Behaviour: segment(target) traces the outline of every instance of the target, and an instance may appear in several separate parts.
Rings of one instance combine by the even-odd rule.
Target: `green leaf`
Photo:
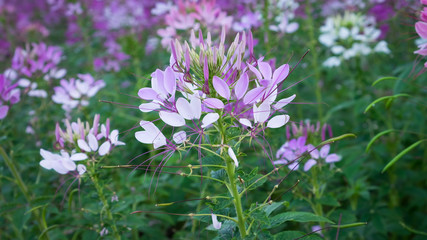
[[[275,235],[274,234],[274,239],[277,240],[292,239],[296,239],[302,237],[303,240],[321,240],[324,238],[321,238],[318,234],[314,233],[313,233],[309,235],[305,236],[306,234],[302,232],[296,231],[283,231],[285,232],[281,232]]]
[[[365,113],[370,109],[375,106],[375,104],[379,103],[379,102],[391,99],[394,99],[400,97],[410,97],[410,95],[408,94],[395,94],[397,95],[387,96],[381,97],[375,100],[367,106],[365,110],[364,109],[364,113]]]
[[[315,214],[307,212],[286,212],[273,216],[270,220],[271,224],[267,227],[270,228],[276,227],[285,222],[291,221],[296,222],[322,222],[333,223],[332,221],[324,217],[315,215]]]
[[[285,202],[274,202],[271,204],[266,206],[263,210],[266,212],[267,216],[268,216],[275,210],[281,206],[283,206]]]
[[[395,77],[392,77],[388,76],[390,77],[384,77],[380,78],[373,82],[372,86],[374,86],[379,83],[385,80],[395,80],[399,78]]]
[[[376,140],[382,136],[391,132],[395,131],[397,130],[391,129],[387,130],[386,130],[382,132],[381,132],[374,136],[368,144],[366,148],[366,152],[368,152],[371,147]]]
[[[215,171],[211,171],[211,174],[212,178],[219,179],[217,180],[222,180],[222,181],[226,179],[227,177],[226,171],[223,169],[222,169]]]
[[[407,153],[417,146],[423,142],[427,140],[427,139],[423,139],[413,144],[405,149],[401,152],[388,163],[381,172],[383,173],[396,162]]]
[[[317,201],[323,205],[337,207],[341,206],[339,202],[334,197],[330,195],[326,195],[328,196],[324,196],[319,199],[319,200]]]

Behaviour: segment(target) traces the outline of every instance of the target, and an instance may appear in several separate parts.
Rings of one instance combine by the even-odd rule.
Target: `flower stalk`
[[[103,205],[103,210],[105,210],[107,217],[107,218],[110,222],[113,233],[115,239],[121,239],[114,218],[107,200],[103,192],[103,189],[99,182],[98,176],[97,175],[94,170],[94,167],[91,167],[88,171],[90,178],[96,189],[98,195]]]

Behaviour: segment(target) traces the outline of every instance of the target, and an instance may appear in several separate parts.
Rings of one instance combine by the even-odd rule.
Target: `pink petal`
[[[252,72],[257,76],[258,80],[262,80],[263,79],[260,72],[253,66],[251,64],[247,64],[247,65]]]
[[[110,152],[111,144],[109,141],[104,142],[100,147],[99,150],[99,152],[98,152],[100,156],[103,156],[109,153]]]
[[[185,131],[181,131],[176,133],[173,135],[173,140],[178,144],[180,144],[185,141],[187,136]]]
[[[218,99],[214,98],[208,98],[203,101],[203,102],[207,107],[215,109],[223,109],[224,107],[224,105],[222,101]]]
[[[80,149],[86,152],[90,152],[92,151],[91,149],[85,140],[81,139],[78,139],[77,142]]]
[[[289,66],[288,64],[284,64],[274,71],[273,78],[273,85],[279,84],[281,82],[288,76],[289,72]]]
[[[306,172],[317,163],[315,160],[311,159],[307,161],[304,166],[304,171],[306,171]]]
[[[238,167],[239,165],[237,158],[232,148],[233,147],[228,147],[228,154],[233,161],[234,161],[235,165],[235,167]]]
[[[213,86],[217,93],[224,98],[228,100],[230,99],[230,90],[228,84],[222,79],[216,76],[214,76],[213,79]]]
[[[283,126],[288,122],[290,118],[289,115],[279,115],[272,118],[268,121],[267,126],[269,128],[279,128]]]
[[[0,106],[0,119],[2,119],[6,117],[8,112],[9,108],[8,106]]]
[[[320,149],[320,157],[324,159],[327,157],[330,150],[330,146],[329,144],[324,146]]]
[[[99,147],[97,139],[92,133],[89,133],[88,136],[87,135],[89,145],[92,150],[92,151],[96,151],[98,148]]]
[[[260,87],[253,89],[247,92],[243,99],[244,104],[251,104],[255,102],[261,98],[262,96],[262,94],[265,89],[264,87]]]
[[[257,123],[262,123],[266,121],[269,118],[270,114],[270,104],[267,102],[263,102],[258,108],[255,103],[253,106],[253,112],[254,122]]]
[[[164,78],[164,87],[169,94],[174,95],[176,90],[176,79],[175,74],[171,67],[167,67],[165,71]]]
[[[273,108],[277,110],[280,109],[281,109],[292,101],[296,96],[295,94],[287,98],[282,99],[278,101],[277,102],[273,107]]]
[[[326,163],[330,163],[337,162],[341,160],[341,156],[340,156],[336,154],[331,154],[327,156],[325,160]]]
[[[248,88],[249,84],[249,78],[247,73],[245,72],[239,79],[236,83],[234,90],[235,94],[237,98],[237,99],[241,99],[245,94]]]
[[[142,88],[138,91],[138,95],[141,99],[148,100],[154,100],[158,99],[158,93],[154,90],[151,88]]]
[[[416,33],[417,32],[419,36],[425,39],[427,39],[427,23],[425,22],[420,21],[415,24]]]
[[[252,124],[248,119],[242,118],[240,119],[239,120],[239,121],[241,124],[249,127],[252,128]]]
[[[307,146],[307,150],[310,154],[312,158],[317,159],[319,159],[320,154],[318,149],[316,148],[311,144],[310,144],[308,145]]]
[[[187,100],[181,97],[176,101],[176,107],[178,111],[179,114],[184,118],[188,120],[189,120],[193,119],[194,115],[190,104]]]
[[[185,124],[185,120],[182,116],[177,113],[173,112],[160,111],[159,114],[160,118],[167,124],[171,126],[176,127],[184,126]]]
[[[219,114],[215,113],[209,113],[202,119],[202,123],[201,127],[204,128],[205,128],[211,124],[215,122],[219,119]]]
[[[265,79],[270,80],[272,75],[272,70],[270,65],[266,62],[258,62],[258,68],[259,68],[261,72],[264,77],[263,79]]]

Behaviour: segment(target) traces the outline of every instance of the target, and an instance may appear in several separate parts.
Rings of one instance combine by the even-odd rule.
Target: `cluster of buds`
[[[52,97],[53,101],[58,104],[62,104],[62,108],[68,113],[73,109],[80,106],[87,106],[89,103],[89,99],[94,96],[97,92],[105,86],[105,82],[102,80],[96,80],[89,74],[79,74],[77,79],[72,78],[69,80],[62,79],[60,82],[60,86],[54,88],[55,93]]]
[[[0,120],[5,118],[7,115],[11,105],[12,105],[20,101],[20,91],[17,87],[17,84],[12,84],[10,80],[5,76],[2,74],[0,74]]]
[[[420,15],[420,21],[416,22],[415,27],[415,29],[417,33],[422,39],[422,43],[418,46],[420,50],[415,51],[415,53],[423,56],[427,56],[427,7],[424,7]],[[420,0],[421,4],[426,5],[427,5],[427,0]],[[427,67],[427,61],[423,66]]]
[[[284,126],[289,120],[289,116],[285,114],[273,115],[285,112],[282,108],[292,101],[296,95],[284,99],[276,100],[281,84],[287,77],[289,73],[289,64],[284,64],[273,71],[272,66],[260,59],[249,62],[253,57],[245,59],[246,46],[248,45],[250,55],[253,56],[253,45],[252,34],[238,34],[226,52],[224,45],[225,34],[223,30],[219,45],[212,45],[209,32],[205,41],[200,31],[198,40],[192,32],[191,46],[186,42],[182,46],[178,41],[172,42],[171,66],[167,67],[165,71],[157,70],[152,74],[151,87],[141,88],[138,93],[139,97],[150,102],[141,104],[139,109],[144,112],[157,111],[161,120],[175,130],[180,127],[186,127],[187,131],[183,130],[171,135],[175,144],[168,140],[158,127],[151,122],[141,121],[141,126],[144,130],[135,133],[136,139],[143,143],[153,144],[155,149],[166,145],[166,149],[176,149],[178,144],[186,143],[188,137],[204,134],[206,129],[215,124],[222,124],[217,122],[220,119],[226,118],[233,122],[233,126],[240,127],[244,130],[249,129],[249,136],[254,137],[268,128],[278,128]],[[237,159],[231,147],[228,147],[228,153],[238,167]],[[189,130],[192,134],[187,134]]]
[[[119,130],[113,130],[110,133],[110,122],[108,118],[105,124],[99,124],[100,114],[96,114],[91,128],[89,122],[81,122],[79,118],[76,122],[71,123],[67,120],[65,120],[66,129],[63,131],[57,122],[55,132],[56,142],[55,147],[60,150],[60,154],[52,153],[43,149],[39,150],[43,159],[40,163],[41,166],[47,169],[52,169],[61,174],[65,174],[71,171],[77,170],[80,176],[86,171],[86,166],[82,164],[76,165],[74,161],[80,161],[89,159],[96,160],[110,153],[115,146],[124,145],[126,144],[118,140]]]
[[[332,163],[340,161],[342,159],[339,155],[332,153],[330,155],[330,144],[324,145],[319,150],[312,144],[318,144],[325,140],[327,132],[331,138],[332,136],[332,132],[331,128],[328,124],[324,124],[321,128],[319,121],[316,125],[311,125],[308,121],[304,124],[302,121],[298,127],[294,122],[290,128],[288,125],[286,130],[287,140],[279,149],[275,155],[278,160],[274,161],[274,164],[286,164],[291,170],[295,170],[299,168],[300,159],[302,158],[304,154],[309,153],[311,158],[304,164],[303,170],[306,171],[310,170],[316,164],[322,165],[324,163]]]
[[[331,49],[333,56],[330,57],[322,64],[326,67],[330,67],[339,66],[343,60],[347,60],[354,57],[364,55],[368,55],[375,52],[386,53],[387,55],[390,51],[385,41],[378,41],[381,34],[380,30],[376,28],[376,22],[374,17],[370,17],[356,13],[346,12],[343,16],[339,15],[327,18],[326,22],[320,29],[321,34],[319,37],[319,41],[325,46]]]

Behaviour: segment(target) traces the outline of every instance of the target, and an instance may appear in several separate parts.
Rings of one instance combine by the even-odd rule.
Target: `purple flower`
[[[304,167],[304,171],[307,171],[316,164],[318,164],[320,160],[324,160],[324,162],[328,163],[332,163],[337,162],[341,160],[341,156],[338,155],[333,153],[334,154],[329,154],[330,149],[330,145],[324,145],[320,150],[316,149],[313,145],[309,144],[306,149],[310,152],[311,158],[305,163]]]
[[[298,169],[299,167],[299,161],[298,161],[307,150],[306,141],[306,137],[302,136],[295,139],[290,139],[292,140],[288,141],[283,145],[281,147],[276,154],[276,158],[279,160],[274,161],[274,164],[284,164],[288,165],[289,169],[294,170]]]
[[[62,104],[62,108],[67,112],[69,112],[73,109],[79,106],[87,106],[89,103],[89,99],[94,96],[97,92],[105,86],[105,81],[101,80],[94,81],[96,80],[89,74],[79,74],[77,79],[72,78],[69,80],[62,79],[60,82],[60,86],[54,88],[55,92],[51,99],[56,103]]]
[[[12,84],[10,80],[4,75],[0,73],[0,120],[5,118],[6,117],[11,105],[15,104],[20,101],[20,90],[17,88],[18,84]]]

